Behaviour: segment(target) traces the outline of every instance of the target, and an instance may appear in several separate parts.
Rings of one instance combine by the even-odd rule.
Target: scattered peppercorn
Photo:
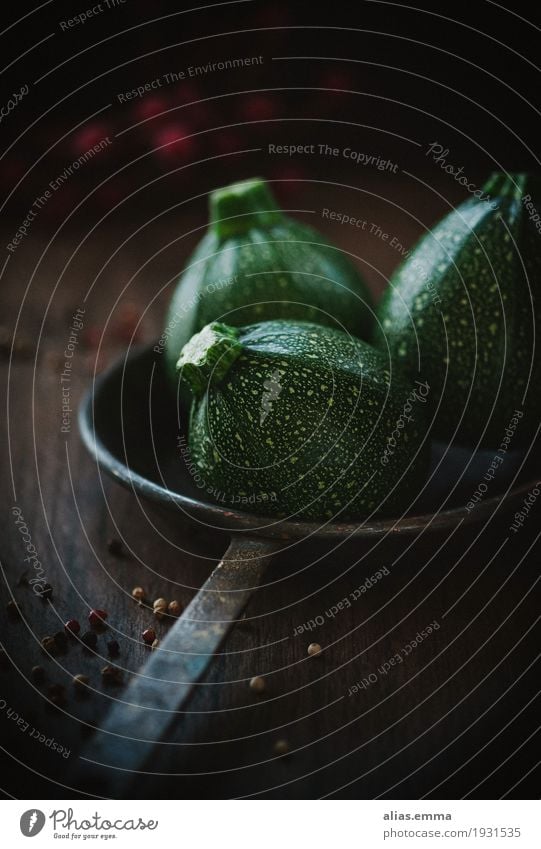
[[[39,684],[44,682],[46,676],[44,668],[40,665],[32,666],[31,672],[31,676],[34,681]]]
[[[281,739],[276,742],[273,747],[275,754],[280,755],[278,756],[283,756],[289,753],[289,743],[285,740]]]
[[[6,604],[8,615],[14,619],[20,618],[21,614],[21,607],[19,603],[15,600],[11,600]]]
[[[153,610],[154,614],[157,618],[161,620],[167,615],[168,603],[166,599],[162,598],[157,598],[153,603]]]
[[[131,593],[132,597],[137,601],[142,602],[145,600],[146,595],[145,591],[142,587],[138,586],[133,588]]]
[[[53,684],[48,688],[47,693],[49,700],[53,705],[58,706],[63,706],[66,702],[66,694],[65,687],[59,684]]]
[[[40,597],[43,599],[48,599],[52,597],[53,593],[53,588],[49,583],[45,583],[42,588],[42,589],[39,593]]]
[[[65,631],[74,636],[79,634],[80,630],[80,623],[74,619],[69,619],[64,625]]]
[[[108,541],[107,546],[109,553],[115,557],[120,558],[124,556],[124,550],[122,542],[116,538],[112,538]]]
[[[65,631],[60,631],[55,633],[53,637],[57,645],[58,651],[66,651],[68,646],[68,641]]]
[[[148,628],[142,632],[142,637],[144,642],[148,645],[152,645],[156,638],[155,632],[153,628]]]
[[[172,600],[169,604],[167,609],[169,614],[174,617],[178,617],[181,613],[183,609],[181,603],[176,600]]]
[[[256,676],[251,678],[249,685],[252,690],[258,694],[263,692],[266,688],[266,684],[265,679],[259,676]]]
[[[107,619],[108,615],[106,611],[99,609],[92,609],[88,615],[88,619],[92,627],[106,627],[106,623],[105,620]]]
[[[51,636],[46,636],[41,639],[41,644],[44,651],[52,655],[56,655],[58,648],[55,638]]]
[[[89,631],[85,632],[81,638],[81,641],[87,649],[95,649],[97,644],[97,635],[93,632]]]
[[[120,654],[120,648],[119,644],[117,640],[111,640],[107,642],[107,648],[109,656],[115,657]]]
[[[101,670],[101,674],[103,679],[106,683],[111,684],[118,685],[122,683],[122,674],[121,670],[116,667],[111,665],[107,665]]]
[[[321,653],[322,649],[320,644],[316,643],[311,643],[308,647],[307,652],[309,656],[315,656]]]
[[[88,693],[87,687],[89,683],[89,677],[83,674],[78,674],[73,677],[72,682],[76,690],[80,693]]]

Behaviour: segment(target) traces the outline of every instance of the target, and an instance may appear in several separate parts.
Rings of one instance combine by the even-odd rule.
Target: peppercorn
[[[80,631],[80,623],[74,619],[69,619],[64,625],[66,632],[73,636],[78,635]]]
[[[275,754],[280,755],[278,756],[283,756],[289,753],[289,745],[287,741],[283,739],[276,741],[273,747]]]
[[[106,611],[99,609],[92,609],[88,615],[88,619],[91,625],[91,626],[105,628],[106,624],[105,620],[107,619],[108,615]]]
[[[78,674],[73,677],[72,681],[73,685],[77,692],[86,694],[88,692],[87,687],[89,683],[89,677],[83,674]]]
[[[174,617],[178,617],[181,613],[183,609],[181,603],[176,600],[172,600],[169,604],[167,609],[169,614]]]
[[[46,636],[42,638],[41,643],[43,650],[49,654],[54,655],[58,652],[58,647],[55,638],[51,636]]]
[[[266,684],[265,679],[259,676],[254,676],[256,677],[252,677],[249,683],[250,688],[255,692],[259,694],[263,692],[266,688]]]
[[[142,637],[144,642],[148,645],[152,645],[152,644],[156,638],[155,632],[153,628],[148,628],[142,632]]]
[[[65,687],[59,684],[54,684],[49,687],[47,692],[48,698],[51,703],[56,706],[63,706],[66,702],[66,694]]]
[[[115,557],[120,558],[124,556],[124,550],[122,542],[116,538],[112,538],[108,541],[107,546],[109,553]]]
[[[31,672],[31,676],[34,681],[39,684],[44,682],[46,676],[44,668],[40,665],[32,666]]]
[[[67,650],[68,644],[68,640],[65,631],[59,631],[54,634],[53,638],[57,646],[58,650],[62,652]]]
[[[120,652],[120,648],[119,644],[117,640],[111,640],[107,642],[107,646],[108,654],[113,657],[118,656]]]
[[[315,656],[321,653],[322,649],[320,644],[316,643],[311,643],[308,647],[307,652],[309,656]]]
[[[7,611],[10,617],[14,618],[12,619],[20,618],[21,614],[21,608],[20,603],[14,600],[10,600],[7,604]]]
[[[107,665],[101,670],[101,674],[104,681],[108,684],[118,685],[122,683],[122,673],[120,669],[116,667],[111,665]]]
[[[43,599],[48,599],[52,597],[53,593],[53,588],[49,583],[45,583],[39,593],[39,596]]]
[[[167,600],[163,598],[157,598],[153,603],[153,611],[156,618],[160,620],[164,618],[167,614],[168,604]]]
[[[132,589],[131,595],[134,599],[139,602],[144,602],[146,595],[145,591],[141,586],[137,586]]]
[[[89,631],[85,632],[81,638],[81,641],[87,649],[95,649],[97,644],[97,635],[93,632]]]

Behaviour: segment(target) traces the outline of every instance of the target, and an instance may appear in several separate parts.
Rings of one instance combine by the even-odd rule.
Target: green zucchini
[[[402,369],[410,382],[417,378],[427,380],[431,387],[431,401],[435,419],[432,432],[437,439],[473,447],[496,448],[502,444],[514,418],[520,424],[513,429],[513,449],[530,442],[541,421],[540,365],[541,297],[541,234],[535,227],[535,210],[539,211],[538,180],[527,175],[495,173],[483,187],[483,199],[471,198],[457,207],[423,237],[394,274],[377,312],[374,344],[390,354],[397,368]]]
[[[428,388],[424,383],[408,387],[399,376],[389,374],[386,357],[366,343],[342,332],[307,322],[276,320],[238,328],[214,322],[194,336],[182,351],[178,363],[181,379],[188,384],[193,394],[188,441],[189,463],[194,466],[208,493],[217,500],[250,512],[315,520],[348,519],[379,512],[392,514],[407,509],[426,479],[428,456],[424,411]]]
[[[372,301],[367,287],[350,259],[313,229],[289,217],[278,208],[266,182],[258,178],[231,185],[210,194],[210,228],[197,247],[179,280],[171,303],[162,337],[169,374],[175,376],[175,366],[181,349],[191,336],[211,321],[218,320],[237,326],[278,318],[302,319],[336,327],[367,338],[372,332]]]

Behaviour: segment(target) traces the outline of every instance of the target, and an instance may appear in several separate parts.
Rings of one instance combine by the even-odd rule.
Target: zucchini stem
[[[222,239],[244,234],[253,227],[269,227],[283,219],[283,213],[279,208],[266,181],[261,179],[251,179],[242,182],[236,183],[211,193],[210,198],[210,225],[214,232]]]
[[[198,333],[194,335],[182,349],[176,366],[181,380],[188,384],[192,392],[196,396],[202,395],[206,390],[211,379],[214,385],[222,380],[232,365],[242,352],[243,347],[238,337],[238,331],[234,328],[218,322],[212,322],[206,326]]]

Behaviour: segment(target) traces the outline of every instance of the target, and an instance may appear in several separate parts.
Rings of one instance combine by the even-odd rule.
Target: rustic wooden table
[[[533,797],[538,795],[539,686],[538,635],[539,512],[534,509],[520,532],[509,539],[509,518],[500,510],[485,527],[430,537],[425,532],[411,542],[358,543],[325,549],[303,541],[280,554],[269,568],[267,585],[255,594],[244,623],[236,627],[180,721],[135,790],[142,797],[390,798]],[[123,687],[103,680],[101,669],[114,661],[127,681],[148,656],[140,633],[150,625],[162,636],[169,627],[131,599],[131,588],[142,585],[151,599],[161,596],[187,604],[225,549],[227,539],[220,532],[171,522],[101,475],[80,444],[74,411],[98,358],[101,366],[126,346],[131,322],[125,304],[128,299],[142,315],[141,338],[157,336],[168,293],[159,291],[179,270],[179,246],[174,244],[153,258],[149,245],[165,246],[182,228],[177,221],[154,226],[113,253],[132,230],[130,221],[113,233],[99,229],[84,241],[77,233],[63,232],[52,241],[36,229],[9,259],[2,280],[2,382],[9,390],[2,420],[2,642],[5,648],[0,675],[0,729],[4,754],[3,793],[14,797],[69,798],[78,794],[66,778],[84,743],[113,700],[123,698]],[[75,617],[86,631],[90,607],[106,609],[108,626],[91,652],[72,640],[65,651],[49,657],[40,642]],[[372,260],[379,270],[367,273],[375,289],[397,261],[396,251],[374,239]],[[46,600],[37,597],[28,581],[35,577],[35,560],[24,561],[32,544],[53,592]],[[82,309],[83,328],[77,332],[69,379],[61,382],[73,314]],[[337,605],[380,569],[380,577],[349,606]],[[78,694],[71,681],[76,673],[89,676],[88,695]],[[266,692],[257,696],[247,684],[253,675],[266,676]],[[18,319],[16,352],[10,361],[6,339]],[[325,648],[319,657],[307,657],[307,645],[314,640]],[[113,638],[120,644],[120,656],[111,661],[106,644]],[[21,617],[5,612],[11,598],[21,603]],[[110,539],[122,540],[122,557],[107,547]],[[284,758],[274,748],[283,739],[291,752]],[[30,670],[43,666],[44,681],[35,681]],[[438,626],[422,640],[417,635],[435,621]],[[96,336],[105,328],[101,351],[96,351]],[[415,234],[400,230],[405,244]]]

